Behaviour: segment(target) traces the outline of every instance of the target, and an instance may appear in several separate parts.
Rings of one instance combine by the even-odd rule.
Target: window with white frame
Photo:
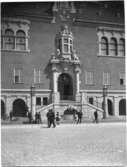
[[[41,97],[36,97],[36,105],[42,106],[41,105]]]
[[[18,30],[16,33],[16,49],[19,50],[25,50],[26,48],[26,38],[25,40],[26,37],[25,32],[21,30]]]
[[[111,83],[110,79],[111,81],[110,77],[111,79],[110,74],[109,72],[103,72],[103,85],[110,85]]]
[[[29,35],[30,22],[28,20],[13,18],[2,18],[1,23],[1,49],[5,50],[18,51],[29,51],[28,46],[28,40],[29,36],[28,33]],[[9,24],[9,29],[8,27]]]
[[[17,83],[23,83],[23,70],[20,68],[14,68],[14,81],[15,85]]]
[[[108,55],[108,39],[106,37],[102,37],[101,40],[101,54],[104,55]]]
[[[115,28],[107,27],[98,27],[97,32],[99,43],[99,56],[109,56],[120,57],[124,57],[125,55],[125,44],[124,29]]]
[[[93,72],[89,71],[85,71],[85,83],[88,85],[93,85],[94,84],[93,81]]]
[[[121,56],[125,56],[125,41],[122,37],[119,41],[119,55]]]
[[[39,83],[37,84],[41,83],[41,70],[39,69],[34,69],[34,83]]]
[[[63,40],[63,44],[64,52],[67,53],[71,53],[73,49],[72,46],[73,48],[73,43],[72,39],[68,38],[64,38]]]
[[[120,85],[125,85],[125,74],[126,73],[122,72],[120,74]]]
[[[10,50],[14,49],[15,47],[15,40],[14,33],[11,29],[7,29],[5,32],[4,41],[5,45],[4,43],[5,49]]]
[[[110,44],[109,47],[110,45],[110,50],[109,51],[111,56],[116,56],[117,54],[117,48],[118,50],[117,44],[117,40],[115,38],[111,38],[110,40]]]

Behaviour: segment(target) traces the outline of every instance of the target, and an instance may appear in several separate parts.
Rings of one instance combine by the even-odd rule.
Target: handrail
[[[53,108],[54,104],[55,103],[52,103],[44,107],[40,108],[37,110],[38,112],[43,111],[50,108]]]

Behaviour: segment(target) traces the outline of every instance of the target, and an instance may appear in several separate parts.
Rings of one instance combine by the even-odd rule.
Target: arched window
[[[16,34],[16,49],[19,50],[25,50],[26,48],[26,44],[25,39],[26,41],[25,37],[26,39],[25,34],[25,32],[21,30],[18,30]]]
[[[117,42],[115,38],[111,38],[110,45],[110,55],[112,56],[116,56],[117,54]]]
[[[102,37],[101,40],[101,54],[104,55],[108,55],[108,41],[106,37]]]
[[[14,49],[14,44],[15,40],[14,37],[14,33],[11,29],[7,29],[5,32],[5,38],[4,36],[5,45],[5,49],[10,50],[10,49]]]
[[[125,56],[125,41],[122,37],[119,41],[119,56]]]

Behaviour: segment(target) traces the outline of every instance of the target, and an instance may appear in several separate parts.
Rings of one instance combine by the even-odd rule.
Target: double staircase
[[[63,119],[64,113],[64,111],[69,107],[75,108],[75,109],[79,111],[80,109],[83,113],[83,118],[86,120],[93,120],[94,111],[97,110],[98,112],[99,118],[102,118],[103,116],[103,109],[101,107],[97,107],[100,105],[90,104],[88,101],[86,104],[82,104],[75,101],[67,100],[62,100],[58,103],[52,103],[46,106],[38,108],[36,108],[36,111],[41,113],[42,119],[42,120],[46,120],[46,118],[47,120],[46,115],[49,109],[52,109],[56,112],[54,113],[59,112],[60,115]]]

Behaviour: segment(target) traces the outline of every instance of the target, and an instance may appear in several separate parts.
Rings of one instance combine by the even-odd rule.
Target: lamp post
[[[30,91],[31,103],[31,113],[33,116],[33,97],[35,89],[35,86],[33,85],[30,86]]]
[[[103,89],[103,110],[104,108],[103,119],[107,118],[106,117],[106,103],[107,89],[108,89],[106,84],[105,86],[104,84]]]

